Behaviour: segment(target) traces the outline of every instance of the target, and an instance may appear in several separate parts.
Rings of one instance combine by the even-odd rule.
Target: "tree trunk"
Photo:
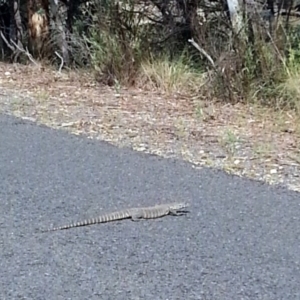
[[[17,46],[22,47],[22,42],[21,42],[23,35],[22,25],[19,7],[19,1],[15,0],[11,1],[9,1],[9,15],[10,19],[9,34],[9,42],[11,45],[13,41]],[[12,58],[14,62],[16,62],[20,53],[20,52],[16,47],[12,45],[15,49],[15,50],[12,55]]]
[[[68,12],[70,8],[69,5],[64,1],[58,0],[56,1],[51,1],[51,5],[50,10],[51,11],[52,35],[55,44],[55,48],[58,48],[61,55],[63,59],[63,64],[69,65],[70,61],[68,42],[69,38],[68,21]]]
[[[29,46],[34,56],[40,58],[45,56],[47,52],[47,44],[49,40],[49,4],[48,0],[28,0],[27,4],[28,22],[29,42]]]

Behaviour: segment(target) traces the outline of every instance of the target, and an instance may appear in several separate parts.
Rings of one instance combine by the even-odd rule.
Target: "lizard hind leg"
[[[135,222],[138,221],[140,221],[143,217],[142,213],[138,212],[134,212],[131,216],[131,220]]]

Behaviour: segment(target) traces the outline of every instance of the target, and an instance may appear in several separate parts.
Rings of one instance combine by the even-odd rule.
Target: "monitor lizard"
[[[186,209],[189,205],[183,202],[179,202],[177,203],[161,204],[153,206],[146,207],[134,208],[126,209],[105,214],[99,216],[95,218],[87,219],[83,221],[77,222],[62,226],[48,229],[42,232],[46,232],[59,230],[68,229],[75,227],[86,226],[94,224],[110,222],[120,220],[126,219],[130,219],[133,221],[137,221],[143,219],[152,219],[159,218],[164,216],[169,215],[177,216],[182,215],[188,212]]]

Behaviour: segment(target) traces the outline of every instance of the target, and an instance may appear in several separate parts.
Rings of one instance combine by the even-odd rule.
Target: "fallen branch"
[[[215,63],[209,54],[195,42],[193,38],[188,40],[200,53],[206,57],[206,58],[210,63],[214,71],[221,79],[225,88],[227,89],[230,99],[234,98],[232,96],[232,94],[231,87],[228,81],[224,75],[224,74],[223,70],[218,70],[220,69]],[[209,75],[211,74],[209,73],[208,73]],[[209,81],[208,79],[207,83]]]
[[[189,39],[188,42],[190,42],[201,54],[205,56],[215,70],[216,70],[216,67],[214,62],[210,55],[202,48],[195,42],[193,38],[191,39]]]
[[[60,74],[63,67],[64,63],[64,62],[63,58],[56,50],[55,53],[61,60],[61,63],[58,71]]]
[[[27,48],[26,47],[26,51],[22,45],[22,48],[21,48],[12,40],[9,41],[22,53],[26,53],[25,54],[29,59],[31,62],[37,66],[39,66],[39,64],[34,60],[32,56],[29,52]]]
[[[16,50],[7,40],[4,35],[2,31],[0,29],[0,33],[1,37],[8,47],[14,52],[16,51]]]

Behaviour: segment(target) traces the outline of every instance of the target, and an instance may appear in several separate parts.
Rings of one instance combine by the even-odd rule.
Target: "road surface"
[[[0,115],[0,299],[45,299],[50,300],[81,299],[210,299],[214,300],[253,299],[300,299],[300,194],[281,188],[276,188],[257,182],[228,175],[220,171],[194,168],[188,163],[134,152],[128,149],[119,149],[101,141],[96,141],[40,126],[16,118]],[[136,222],[128,220],[41,234],[38,230],[95,216],[101,213],[123,208],[169,202],[175,200],[185,200],[191,203],[190,213],[186,216]]]

